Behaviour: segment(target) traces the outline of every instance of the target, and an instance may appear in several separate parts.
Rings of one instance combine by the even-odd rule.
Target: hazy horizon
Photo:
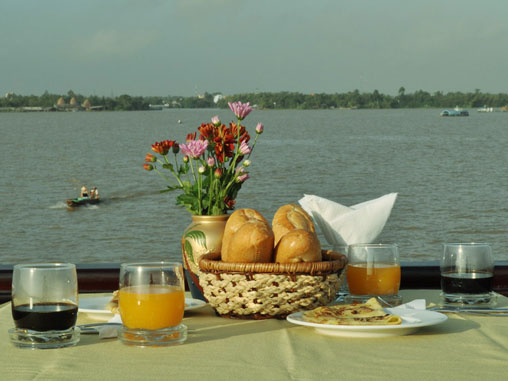
[[[155,0],[139,2],[132,0],[70,2],[62,0],[3,0],[0,4],[0,97],[10,91],[20,95],[65,94],[70,90],[83,95],[116,96],[124,94],[144,96],[192,96],[207,92],[229,94],[262,92],[337,93],[378,91],[383,94],[396,95],[401,86],[409,93],[422,90],[432,93],[462,92],[507,93],[508,89],[503,81],[508,61],[508,51],[503,48],[508,32],[508,25],[504,19],[508,13],[508,1],[487,0],[479,4],[470,0],[406,2],[401,0],[364,1],[302,0],[257,1],[235,0]]]

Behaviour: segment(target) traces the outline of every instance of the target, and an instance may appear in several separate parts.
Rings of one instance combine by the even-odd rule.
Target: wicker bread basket
[[[343,254],[322,250],[323,262],[281,264],[277,263],[226,263],[219,260],[219,254],[214,253],[204,255],[199,264],[201,272],[199,281],[204,297],[220,316],[249,319],[283,318],[296,311],[312,309],[329,303],[334,300],[339,289],[343,278],[341,274],[347,262],[346,258]]]

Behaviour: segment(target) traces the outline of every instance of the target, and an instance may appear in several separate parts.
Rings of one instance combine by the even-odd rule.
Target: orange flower
[[[147,153],[145,157],[145,162],[156,162],[157,160],[157,158],[153,155],[149,153]]]
[[[167,154],[172,147],[176,142],[174,141],[168,140],[164,140],[166,141],[157,142],[151,146],[153,151],[162,155],[167,155]]]

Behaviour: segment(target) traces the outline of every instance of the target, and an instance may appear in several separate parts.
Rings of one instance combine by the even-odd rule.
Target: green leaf
[[[197,230],[192,230],[185,234],[185,238],[187,242],[187,238],[193,239],[200,245],[206,248],[207,248],[206,242],[206,238],[205,234],[201,231]]]
[[[189,241],[185,240],[184,245],[184,249],[189,258],[192,262],[194,262],[192,246]]]
[[[185,164],[180,167],[179,166],[178,172],[180,175],[188,173],[189,169],[189,165],[187,163]]]
[[[196,198],[194,195],[185,193],[180,195],[177,198],[178,201],[185,205],[192,205],[196,199]]]
[[[182,188],[179,186],[167,186],[167,189],[166,189],[159,191],[162,193],[169,192],[180,189]]]
[[[204,233],[201,231],[196,230],[192,230],[192,231],[187,232],[184,237],[185,240],[184,245],[184,249],[187,254],[193,263],[194,261],[193,252],[191,243],[190,243],[189,239],[193,239],[198,245],[203,246],[206,250],[207,248],[206,241],[206,237]]]

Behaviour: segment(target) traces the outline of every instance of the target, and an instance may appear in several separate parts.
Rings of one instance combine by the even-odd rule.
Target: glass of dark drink
[[[467,307],[483,307],[491,305],[495,303],[495,294],[492,290],[493,285],[494,265],[491,248],[489,244],[483,243],[445,243],[441,262],[441,284],[443,304],[447,306],[456,306],[460,308]]]
[[[79,341],[80,335],[79,328],[75,327],[78,313],[78,285],[75,265],[67,263],[51,263],[49,264],[22,264],[14,266],[12,282],[12,314],[15,327],[9,330],[10,337],[13,344],[19,347],[32,348],[58,348],[76,345]]]

